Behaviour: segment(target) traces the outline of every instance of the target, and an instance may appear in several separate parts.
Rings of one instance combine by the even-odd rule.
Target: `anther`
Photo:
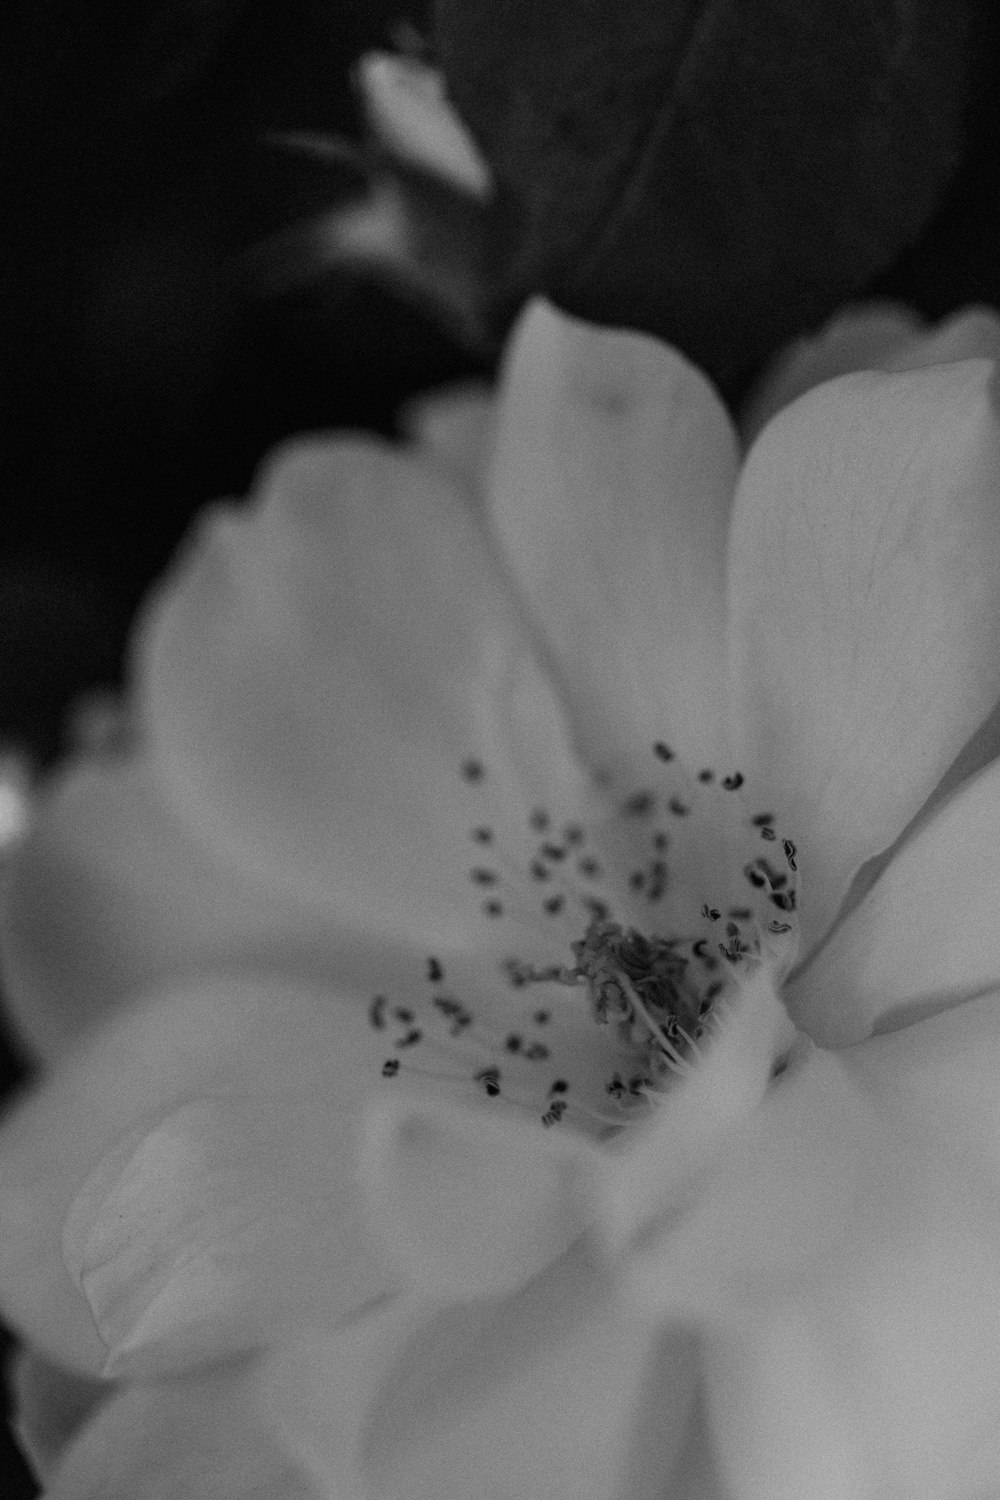
[[[384,1014],[388,999],[384,994],[375,995],[369,1005],[369,1020],[374,1030],[384,1030],[387,1025]]]
[[[497,1097],[500,1093],[500,1070],[495,1067],[489,1067],[475,1073],[475,1081],[481,1085],[489,1097]]]

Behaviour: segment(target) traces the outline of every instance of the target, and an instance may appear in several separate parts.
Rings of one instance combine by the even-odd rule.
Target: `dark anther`
[[[478,1072],[475,1076],[475,1081],[483,1086],[488,1096],[495,1097],[500,1094],[500,1070],[494,1067],[489,1067]]]
[[[385,1029],[386,1024],[384,1013],[387,1000],[385,995],[375,995],[370,1003],[369,1010],[369,1021],[373,1028],[379,1030]]]

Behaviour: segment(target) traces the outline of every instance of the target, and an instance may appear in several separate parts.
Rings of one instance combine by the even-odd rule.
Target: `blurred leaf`
[[[435,0],[436,42],[451,95],[498,179],[497,231],[506,237],[498,300],[507,310],[531,291],[544,290],[567,309],[603,321],[645,328],[674,341],[729,388],[790,335],[817,322],[896,259],[923,229],[960,162],[969,37],[968,0],[634,0]]]

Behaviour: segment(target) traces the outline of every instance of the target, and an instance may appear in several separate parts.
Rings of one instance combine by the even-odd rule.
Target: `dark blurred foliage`
[[[4,499],[0,570],[0,734],[19,735],[45,756],[55,752],[61,706],[80,683],[115,674],[125,623],[148,580],[161,568],[192,510],[211,496],[244,490],[257,459],[279,437],[294,430],[350,424],[388,428],[402,395],[466,370],[476,363],[430,321],[372,283],[347,275],[272,286],[256,277],[252,248],[361,191],[360,171],[282,148],[271,134],[299,130],[358,135],[348,66],[363,48],[388,44],[392,22],[422,17],[417,0],[78,0],[17,0],[4,10],[2,59],[4,250],[0,387],[3,405]]]
[[[995,25],[995,0],[722,0],[593,0],[589,5],[539,5],[536,0],[435,0],[436,33],[450,93],[493,167],[498,181],[497,240],[502,249],[494,290],[499,314],[541,289],[568,310],[591,319],[646,329],[683,348],[731,397],[780,343],[818,322],[892,266],[923,234],[962,164],[969,102],[992,82],[983,65]]]

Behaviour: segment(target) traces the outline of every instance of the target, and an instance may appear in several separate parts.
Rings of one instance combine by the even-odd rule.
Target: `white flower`
[[[841,320],[821,351],[799,350],[747,417],[761,432],[749,453],[699,372],[654,340],[587,328],[536,304],[515,329],[496,407],[478,396],[429,403],[408,451],[352,437],[300,441],[270,461],[249,506],[213,510],[149,608],[135,643],[136,749],[69,770],[9,867],[4,966],[18,1024],[52,1068],[0,1137],[0,1295],[6,1313],[47,1359],[22,1370],[25,1424],[66,1370],[114,1383],[72,1389],[96,1410],[57,1463],[52,1498],[213,1494],[514,1499],[979,1497],[1000,1487],[999,1006],[1000,775],[992,716],[1000,696],[1000,446],[994,377],[995,321],[966,319],[921,339],[899,314]],[[873,369],[797,391],[857,360]]]

